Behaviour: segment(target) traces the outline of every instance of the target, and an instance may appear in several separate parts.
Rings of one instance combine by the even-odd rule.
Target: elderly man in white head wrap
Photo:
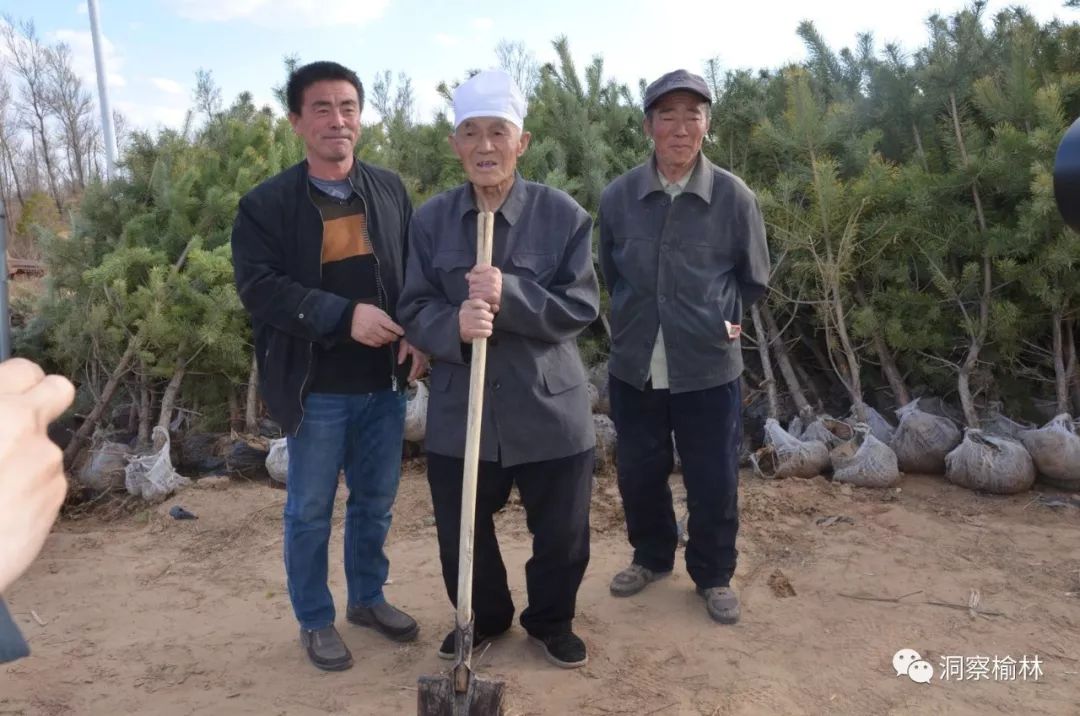
[[[571,669],[587,662],[586,644],[572,632],[577,592],[589,558],[589,506],[595,439],[583,366],[575,338],[598,317],[598,285],[591,258],[591,217],[566,193],[523,179],[515,170],[531,136],[522,130],[527,107],[521,91],[504,71],[480,72],[455,90],[455,130],[449,139],[467,174],[469,182],[433,198],[415,212],[410,225],[406,280],[397,311],[409,341],[433,357],[425,446],[444,578],[450,601],[456,600],[459,526],[471,341],[488,337],[487,361],[476,517],[474,578],[475,648],[510,629],[515,611],[494,529],[493,516],[504,505],[516,483],[534,539],[532,557],[526,565],[528,604],[519,622],[553,664]],[[491,265],[476,265],[477,212],[494,211],[495,223]],[[440,649],[440,657],[454,658],[454,631],[449,632]]]

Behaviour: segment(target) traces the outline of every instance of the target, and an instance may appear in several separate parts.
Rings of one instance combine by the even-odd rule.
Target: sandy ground
[[[580,592],[577,630],[590,646],[590,663],[570,673],[548,665],[518,626],[484,653],[478,671],[508,684],[510,714],[1077,714],[1080,702],[1080,508],[1044,506],[1034,492],[1007,498],[976,495],[931,477],[906,477],[900,492],[847,488],[824,480],[767,482],[744,474],[738,586],[743,600],[743,620],[732,628],[711,623],[681,564],[673,575],[633,599],[617,600],[608,595],[607,581],[628,559],[617,492],[610,477],[601,477],[595,495],[593,557]],[[38,562],[6,597],[35,652],[31,658],[0,668],[0,714],[415,714],[416,678],[447,668],[434,654],[453,618],[442,588],[423,462],[407,464],[388,548],[393,568],[387,596],[417,617],[423,627],[418,642],[402,646],[338,620],[357,662],[353,670],[329,675],[310,667],[300,647],[283,583],[280,489],[237,481],[220,490],[190,489],[154,509],[105,509],[60,523]],[[948,656],[1037,657],[1042,671],[1038,679],[940,680],[941,662]],[[520,506],[511,504],[500,517],[500,534],[519,610],[525,601],[523,569],[530,543]],[[938,672],[930,684],[917,684],[891,669],[892,655],[901,648],[916,649]],[[333,593],[342,600],[340,503],[331,553]],[[166,512],[179,503],[201,519],[174,522]],[[998,615],[972,614],[966,607],[975,591],[981,609]],[[895,603],[851,597],[904,598]]]

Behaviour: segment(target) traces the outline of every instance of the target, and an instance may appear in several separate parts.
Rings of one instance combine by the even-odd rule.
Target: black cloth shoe
[[[307,630],[301,629],[300,636],[301,644],[305,647],[308,657],[315,666],[326,671],[340,671],[348,669],[353,666],[353,657],[341,638],[335,627],[331,626],[316,630]]]
[[[349,622],[356,625],[373,628],[394,641],[405,642],[414,640],[418,635],[419,627],[416,621],[407,614],[386,602],[382,602],[372,607],[365,607],[358,605],[347,607],[346,617]]]
[[[455,638],[456,630],[451,630],[444,639],[438,652],[438,656],[443,659],[450,660],[454,659],[456,653],[455,644]],[[493,635],[489,635],[479,632],[474,632],[473,649],[474,653],[487,643],[505,634],[507,630]]]
[[[576,635],[570,631],[543,637],[530,635],[530,640],[542,647],[548,661],[557,666],[568,669],[581,667],[588,662],[586,644]]]

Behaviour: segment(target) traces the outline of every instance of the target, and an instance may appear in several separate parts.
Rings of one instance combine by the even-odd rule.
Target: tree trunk
[[[958,390],[966,424],[970,427],[978,427],[979,424],[970,386],[970,378],[975,366],[980,348],[977,341],[973,340],[969,348],[967,356],[958,373]]]
[[[1066,362],[1064,340],[1062,327],[1063,319],[1061,310],[1055,310],[1052,317],[1052,344],[1055,379],[1057,410],[1057,414],[1068,413],[1069,409],[1070,396],[1069,391],[1069,373],[1066,368]]]
[[[822,374],[829,377],[832,381],[836,379],[835,372],[832,367],[831,363],[820,346],[811,335],[808,335],[804,329],[805,323],[797,322],[800,340],[811,352]]]
[[[48,183],[58,210],[62,216],[63,210],[63,206],[59,191],[56,183],[55,170],[49,152],[47,133],[45,125],[45,116],[40,112],[36,112],[44,162],[45,162]]]
[[[975,428],[979,425],[970,385],[970,378],[977,364],[981,350],[988,334],[990,305],[992,290],[992,265],[988,246],[983,250],[983,289],[979,304],[979,320],[977,326],[968,326],[969,334],[971,338],[967,355],[959,370],[958,387],[966,421],[969,427]],[[959,119],[955,93],[950,92],[949,98],[954,129],[963,165],[966,169],[969,161]],[[980,233],[985,238],[987,227],[983,206],[977,183],[973,181],[971,188]]]
[[[246,433],[250,435],[256,435],[259,433],[258,424],[258,386],[259,374],[257,361],[253,354],[252,365],[247,390],[244,428]]]
[[[83,139],[80,133],[77,121],[72,123],[68,130],[71,135],[70,142],[70,150],[73,155],[72,161],[75,171],[75,180],[80,191],[86,188],[83,149],[82,143]]]
[[[138,427],[139,411],[139,392],[137,383],[133,384],[129,383],[128,388],[129,395],[131,396],[131,405],[129,411],[127,430],[128,433],[135,433]]]
[[[243,417],[241,413],[239,398],[235,389],[230,385],[227,392],[227,396],[229,413],[229,428],[230,432],[239,430],[242,426]]]
[[[832,301],[838,333],[849,374],[846,384],[852,401],[852,405],[857,419],[862,422],[866,422],[867,416],[861,392],[861,377],[858,359],[847,331],[845,311],[842,302],[838,283],[834,283]]]
[[[141,336],[136,336],[131,338],[125,351],[109,379],[96,405],[79,428],[64,451],[64,461],[68,469],[72,466],[107,409],[120,385],[141,343]]]
[[[880,362],[882,371],[889,384],[898,408],[911,402],[910,392],[884,337],[876,330],[873,334],[873,343]]]
[[[162,396],[160,415],[157,426],[161,428],[168,434],[172,418],[172,414],[176,404],[182,381],[186,372],[185,358],[181,356],[177,361],[176,368]],[[160,450],[163,445],[155,438],[154,450]]]
[[[866,420],[861,393],[861,380],[859,363],[847,330],[845,309],[842,301],[839,259],[833,250],[829,218],[823,202],[818,202],[821,215],[822,238],[826,251],[826,261],[824,267],[819,267],[826,294],[825,298],[829,303],[828,311],[835,327],[840,344],[839,351],[844,362],[839,362],[833,367],[839,373],[860,422]],[[811,149],[810,160],[815,190],[820,197],[821,181],[815,154]],[[827,342],[832,355],[835,349],[827,317],[825,326]],[[849,222],[855,219],[857,212],[849,218]],[[843,375],[845,361],[847,376]]]
[[[144,449],[149,446],[151,434],[152,412],[152,407],[153,401],[148,379],[144,370],[139,381],[139,419],[137,443],[140,449]]]
[[[808,374],[801,362],[795,361],[793,366],[798,376],[802,386],[806,388],[809,394],[808,398],[812,400],[814,406],[818,412],[824,412],[824,404],[821,394],[818,390],[815,380]]]
[[[763,301],[760,306],[759,312],[771,337],[770,342],[776,346],[777,363],[791,394],[799,414],[812,412],[812,408],[803,391],[801,383],[795,371],[780,330],[767,304]]]
[[[12,176],[17,198],[19,203],[20,209],[25,206],[25,199],[22,188],[10,148],[5,141],[0,149],[2,149],[8,164]]]
[[[984,251],[983,266],[984,289],[979,304],[979,323],[975,334],[971,336],[968,352],[959,370],[958,381],[958,391],[964,413],[965,421],[969,427],[977,428],[979,424],[970,384],[970,380],[978,361],[980,353],[988,332],[990,301],[992,288],[991,279],[991,264],[989,254]]]
[[[14,237],[14,224],[13,213],[10,208],[12,203],[9,200],[9,194],[4,171],[0,171],[0,201],[2,201],[6,209],[4,213],[4,227],[7,237]]]
[[[1080,417],[1080,367],[1078,361],[1073,324],[1073,320],[1065,321],[1065,333],[1067,364],[1067,373],[1070,379],[1070,383],[1072,399],[1073,416]]]
[[[758,350],[763,372],[769,407],[769,417],[779,420],[779,403],[776,383],[770,359],[770,353],[763,320],[758,305],[754,304],[751,308],[751,314],[757,338]]]
[[[878,356],[882,371],[890,386],[898,407],[905,405],[910,402],[910,392],[890,350],[880,330],[875,329],[872,338],[875,351]],[[861,306],[866,307],[870,305],[860,284],[856,283],[855,290],[856,299]]]
[[[920,133],[917,126],[913,121],[912,126],[913,134],[919,159],[924,172],[929,172],[927,160]]]

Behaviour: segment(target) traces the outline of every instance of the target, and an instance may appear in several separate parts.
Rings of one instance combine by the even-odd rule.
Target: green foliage
[[[250,367],[250,327],[234,288],[229,238],[238,198],[253,186],[298,160],[302,152],[286,121],[255,110],[248,102],[240,102],[214,117],[194,140],[168,130],[155,137],[136,135],[125,163],[126,175],[106,185],[89,186],[68,237],[47,233],[42,244],[49,271],[49,285],[38,311],[51,360],[69,375],[82,376],[94,365],[110,370],[133,337],[140,336],[139,371],[153,382],[168,380],[181,364],[187,368],[185,383],[190,394],[222,394],[245,383]]]
[[[53,199],[45,191],[35,191],[27,197],[22,207],[20,216],[14,228],[16,236],[25,238],[30,237],[37,231],[58,231],[64,226],[59,212]]]
[[[1080,236],[1064,228],[1053,201],[1053,156],[1069,119],[1080,113],[1080,29],[1074,21],[1040,24],[1025,10],[1013,7],[988,18],[982,1],[951,15],[929,17],[927,44],[908,57],[891,44],[879,50],[869,35],[858,36],[855,48],[831,49],[810,21],[796,29],[808,50],[805,63],[767,70],[725,69],[714,59],[701,68],[715,95],[705,154],[744,179],[757,194],[766,218],[775,265],[771,301],[778,323],[817,337],[837,361],[837,316],[844,317],[868,393],[881,382],[874,338],[881,337],[911,388],[948,394],[977,328],[987,260],[990,267],[989,327],[973,383],[980,402],[998,395],[1026,414],[1033,399],[1050,397],[1054,367],[1049,351],[1052,321],[1075,322],[1080,304]],[[251,358],[248,322],[233,289],[228,240],[237,200],[248,188],[303,158],[303,147],[278,109],[256,108],[246,93],[226,109],[206,101],[208,121],[199,131],[135,135],[126,152],[123,178],[107,186],[89,186],[66,238],[44,217],[31,222],[46,227],[42,244],[51,279],[36,319],[22,327],[19,338],[72,376],[113,365],[133,335],[143,337],[138,370],[158,387],[185,363],[184,401],[218,422],[224,405],[246,380]],[[576,63],[565,37],[552,42],[558,60],[537,69],[523,48],[504,47],[504,58],[528,77],[530,147],[518,165],[524,177],[564,189],[593,214],[606,183],[649,157],[640,102],[644,81],[632,87],[607,79],[602,57]],[[444,112],[425,122],[418,120],[410,78],[384,71],[370,87],[358,155],[400,173],[416,204],[465,180],[447,139],[453,128]],[[589,362],[608,354],[604,341],[590,335],[578,341]],[[44,194],[29,201],[24,221],[56,209]],[[811,366],[810,352],[793,343],[794,359]],[[437,89],[447,99],[455,80],[451,77]],[[284,84],[273,89],[283,106]],[[286,72],[300,61],[289,56]],[[173,268],[186,249],[183,268]]]

